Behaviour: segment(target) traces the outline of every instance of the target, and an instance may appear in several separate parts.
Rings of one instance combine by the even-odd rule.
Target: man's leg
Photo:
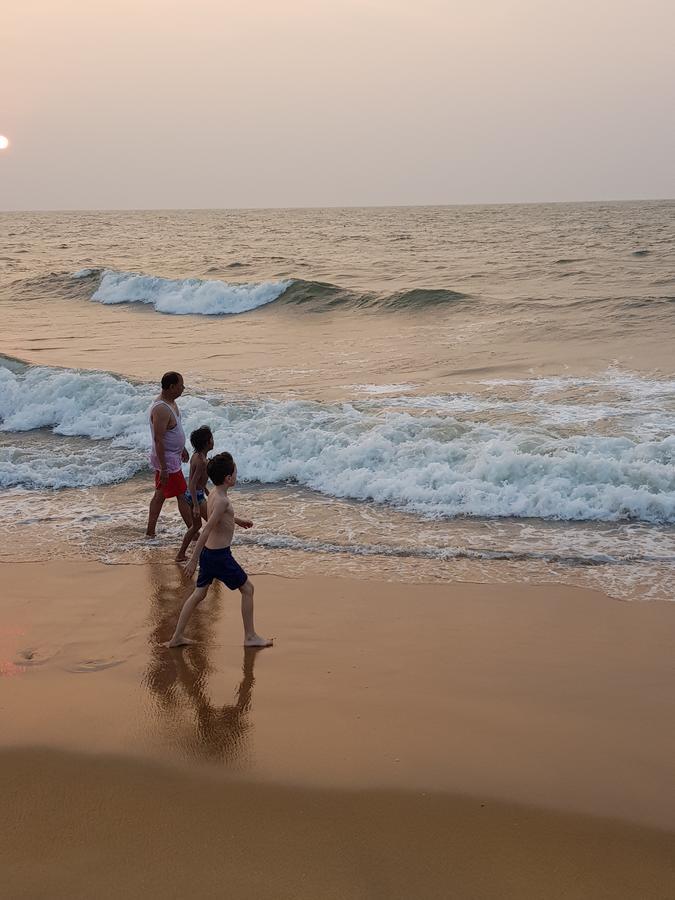
[[[158,519],[165,499],[161,488],[157,488],[152,498],[150,503],[148,520],[146,532],[146,536],[154,538],[156,525]]]
[[[208,591],[209,585],[202,587],[197,587],[189,596],[182,608],[175,631],[173,636],[166,646],[171,647],[176,647],[195,643],[196,642],[184,637],[184,630],[192,614],[197,606],[204,598]]]
[[[245,583],[239,588],[242,596],[241,605],[241,609],[245,635],[244,646],[249,647],[263,647],[272,646],[273,642],[260,636],[255,632],[254,625],[253,603],[254,589],[253,585],[248,578]]]

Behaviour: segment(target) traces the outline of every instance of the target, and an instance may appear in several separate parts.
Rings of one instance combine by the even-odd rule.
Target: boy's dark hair
[[[223,452],[216,455],[209,460],[207,467],[208,475],[213,484],[218,485],[223,484],[224,480],[234,472],[235,462],[230,452]]]
[[[179,372],[171,371],[164,374],[161,380],[161,386],[163,390],[168,390],[168,389],[182,380],[182,376]]]
[[[210,440],[213,437],[212,432],[209,426],[204,425],[193,431],[190,435],[190,441],[195,451],[200,452],[206,449]]]

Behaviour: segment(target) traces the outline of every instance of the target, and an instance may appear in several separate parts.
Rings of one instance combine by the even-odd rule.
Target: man
[[[188,461],[189,455],[185,447],[185,435],[181,422],[181,414],[175,400],[183,393],[184,387],[183,377],[178,372],[168,372],[161,379],[161,392],[151,406],[149,412],[152,441],[152,449],[150,455],[150,463],[155,471],[155,492],[150,503],[146,537],[155,537],[156,524],[165,500],[173,497],[177,499],[178,507],[183,519],[189,528],[192,524],[191,508],[186,496],[187,487],[180,464]]]

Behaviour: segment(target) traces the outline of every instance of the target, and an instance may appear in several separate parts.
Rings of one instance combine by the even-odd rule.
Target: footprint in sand
[[[62,647],[41,647],[29,647],[20,649],[14,661],[16,665],[24,666],[35,666],[42,665],[50,661],[61,651]]]
[[[82,660],[71,665],[64,666],[65,670],[73,673],[80,674],[92,673],[114,667],[123,664],[127,658],[109,657],[106,658]]]

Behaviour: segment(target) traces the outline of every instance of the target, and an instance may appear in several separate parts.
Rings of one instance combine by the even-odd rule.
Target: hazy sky
[[[0,209],[145,208],[418,204],[675,197],[675,0],[310,0],[2,0],[0,15],[0,132],[11,139],[10,149],[0,152]]]

